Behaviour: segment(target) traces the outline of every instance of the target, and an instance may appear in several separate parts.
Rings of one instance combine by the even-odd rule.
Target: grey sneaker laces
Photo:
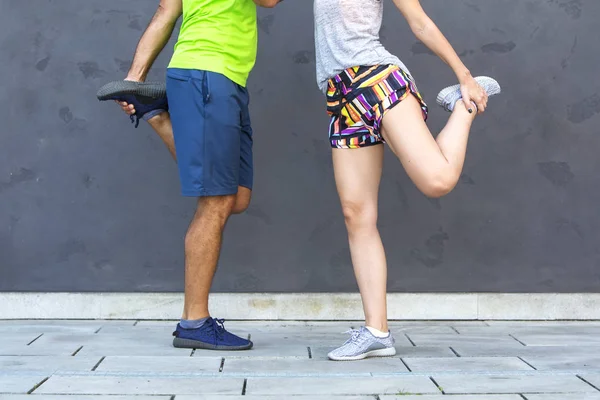
[[[350,329],[352,330],[345,331],[344,334],[349,334],[351,335],[349,339],[347,340],[345,344],[354,343],[357,345],[359,345],[363,342],[363,338],[361,336],[361,330],[355,329]]]

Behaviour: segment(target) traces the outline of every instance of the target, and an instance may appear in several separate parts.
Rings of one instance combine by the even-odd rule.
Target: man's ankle
[[[203,326],[210,317],[206,316],[208,317],[193,319],[181,319],[179,325],[184,329],[197,329]]]
[[[169,116],[168,111],[157,109],[158,110],[151,111],[148,113],[143,117],[151,126],[164,124],[165,122],[169,120]]]
[[[194,311],[187,311],[183,312],[181,319],[185,319],[190,320],[198,319],[210,317],[210,313],[206,311],[200,311],[196,310]]]

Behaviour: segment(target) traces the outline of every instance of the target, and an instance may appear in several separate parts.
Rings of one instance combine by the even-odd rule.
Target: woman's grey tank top
[[[383,17],[383,0],[314,0],[315,41],[317,80],[320,89],[325,93],[328,80],[348,68],[356,66],[367,66],[381,64],[390,64],[398,66],[410,74],[405,65],[395,56],[388,52],[380,42],[379,34]]]

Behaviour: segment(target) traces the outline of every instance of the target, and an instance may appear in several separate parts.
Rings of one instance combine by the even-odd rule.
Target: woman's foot
[[[459,84],[445,88],[437,95],[437,104],[444,108],[447,111],[452,112],[457,102],[462,99],[462,95]],[[489,97],[501,93],[501,88],[499,84],[495,79],[489,77],[482,76],[474,78],[487,93]]]
[[[390,331],[385,338],[376,337],[366,327],[361,327],[360,329],[347,331],[352,335],[342,346],[332,351],[328,355],[328,359],[336,361],[346,361],[359,360],[371,357],[377,357],[394,356],[396,352],[394,345],[395,341]]]

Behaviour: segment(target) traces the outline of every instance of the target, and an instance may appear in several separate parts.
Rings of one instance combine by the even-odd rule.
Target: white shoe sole
[[[333,361],[353,361],[360,360],[371,357],[387,357],[396,355],[396,349],[393,347],[383,349],[375,350],[363,353],[356,356],[338,357],[333,356],[328,354],[328,358]]]
[[[474,79],[481,85],[488,88],[493,87],[497,87],[498,89],[488,93],[488,96],[492,96],[501,93],[501,88],[497,81],[490,77],[483,76],[479,76]],[[436,100],[437,104],[443,107],[445,99],[452,93],[460,89],[460,85],[452,85],[440,91],[438,95]]]

